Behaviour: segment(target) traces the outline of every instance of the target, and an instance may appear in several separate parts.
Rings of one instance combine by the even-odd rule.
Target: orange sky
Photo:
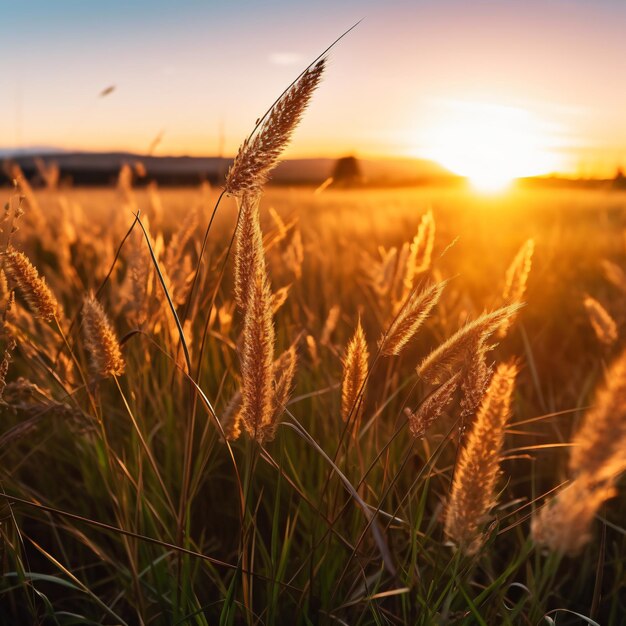
[[[408,155],[460,163],[472,158],[473,146],[491,131],[475,131],[499,119],[491,134],[507,138],[509,127],[522,129],[507,142],[481,147],[519,156],[523,149],[540,170],[603,176],[626,162],[626,37],[626,4],[616,0],[532,2],[389,1],[253,2],[124,2],[34,1],[4,7],[2,28],[5,53],[0,59],[0,148],[44,145],[87,150],[131,150],[143,153],[161,130],[164,136],[155,154],[232,154],[263,111],[302,68],[347,27],[362,17],[364,21],[332,52],[327,74],[287,156]],[[100,99],[99,91],[114,83],[116,91]]]

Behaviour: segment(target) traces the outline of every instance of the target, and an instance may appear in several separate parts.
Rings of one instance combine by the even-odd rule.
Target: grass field
[[[289,288],[283,305],[273,299],[276,359],[293,345],[298,356],[296,373],[273,440],[244,433],[226,444],[218,420],[229,433],[239,388],[246,389],[245,358],[251,319],[233,303],[234,254],[226,255],[239,204],[227,196],[221,202],[193,292],[191,287],[205,229],[219,192],[205,189],[134,190],[127,185],[117,190],[63,190],[4,192],[8,208],[3,227],[3,248],[12,222],[11,246],[27,254],[60,304],[48,321],[41,319],[40,279],[6,270],[17,298],[5,320],[1,344],[9,360],[1,412],[3,574],[0,601],[1,623],[219,624],[621,624],[626,614],[625,496],[579,502],[565,519],[552,519],[556,536],[586,536],[585,519],[595,517],[588,540],[572,555],[559,553],[557,540],[538,547],[531,538],[531,518],[573,475],[567,464],[573,439],[591,405],[611,401],[593,394],[621,357],[626,295],[615,268],[626,270],[626,194],[606,191],[515,190],[496,196],[479,196],[468,190],[421,189],[331,190],[268,188],[262,198],[260,218],[267,272],[273,293]],[[446,517],[463,451],[493,392],[482,386],[471,416],[462,412],[469,395],[466,382],[435,416],[423,439],[410,436],[407,419],[434,389],[415,369],[429,353],[467,323],[503,306],[507,270],[528,238],[535,244],[522,307],[505,336],[470,345],[460,360],[471,364],[479,352],[487,365],[514,362],[518,368],[503,446],[485,452],[501,463],[493,494],[484,491],[474,548],[455,539]],[[414,292],[448,279],[440,299],[397,356],[383,356],[377,344],[401,309],[393,295],[402,292],[402,247],[413,240],[429,209],[435,219],[434,247],[412,282]],[[600,342],[583,301],[592,295],[615,321],[618,340]],[[360,320],[367,348],[361,378],[347,348]],[[83,296],[94,292],[109,322],[83,311]],[[590,441],[607,452],[622,431],[616,425]],[[359,380],[346,416],[342,398],[350,374]],[[190,355],[186,361],[172,309],[177,310]],[[598,486],[608,498],[613,474]],[[157,264],[172,304],[170,308],[156,271]],[[138,209],[146,237],[133,219]],[[120,354],[105,351],[119,340]],[[123,373],[109,366],[121,358]]]

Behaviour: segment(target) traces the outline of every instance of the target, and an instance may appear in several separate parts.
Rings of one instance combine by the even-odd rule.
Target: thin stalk
[[[117,376],[113,376],[118,390],[123,402],[125,408],[147,457],[162,490],[173,515],[175,515],[176,508],[174,506],[153,455],[142,433],[119,383]]]

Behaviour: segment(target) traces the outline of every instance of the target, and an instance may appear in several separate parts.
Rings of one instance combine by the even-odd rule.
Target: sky
[[[293,141],[287,157],[341,156],[408,156],[435,159],[454,170],[468,169],[468,161],[493,160],[494,151],[517,161],[520,172],[532,162],[537,173],[556,171],[578,175],[605,175],[626,164],[626,3],[616,0],[510,0],[469,2],[457,0],[313,0],[147,1],[31,0],[24,2],[0,0],[0,35],[4,46],[0,61],[0,148],[48,146],[82,150],[128,150],[144,153],[159,135],[155,155],[232,155],[273,100],[334,39],[358,20],[363,21],[331,51],[326,75]],[[99,98],[103,89],[115,85],[113,93]]]

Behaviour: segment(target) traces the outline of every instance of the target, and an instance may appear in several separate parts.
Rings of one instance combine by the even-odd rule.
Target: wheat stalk
[[[517,373],[516,365],[509,363],[498,366],[483,399],[474,424],[461,453],[455,473],[450,497],[446,511],[445,526],[445,534],[466,554],[473,554],[479,549],[482,542],[481,528],[489,511],[493,505],[495,488],[499,472],[499,461],[505,433],[505,428],[511,412],[511,399]]]
[[[287,145],[321,79],[325,67],[326,59],[321,59],[304,73],[283,95],[272,108],[266,120],[255,135],[242,144],[226,177],[225,191],[236,196],[249,192],[256,192],[265,184],[272,169],[276,166],[279,156]]]

